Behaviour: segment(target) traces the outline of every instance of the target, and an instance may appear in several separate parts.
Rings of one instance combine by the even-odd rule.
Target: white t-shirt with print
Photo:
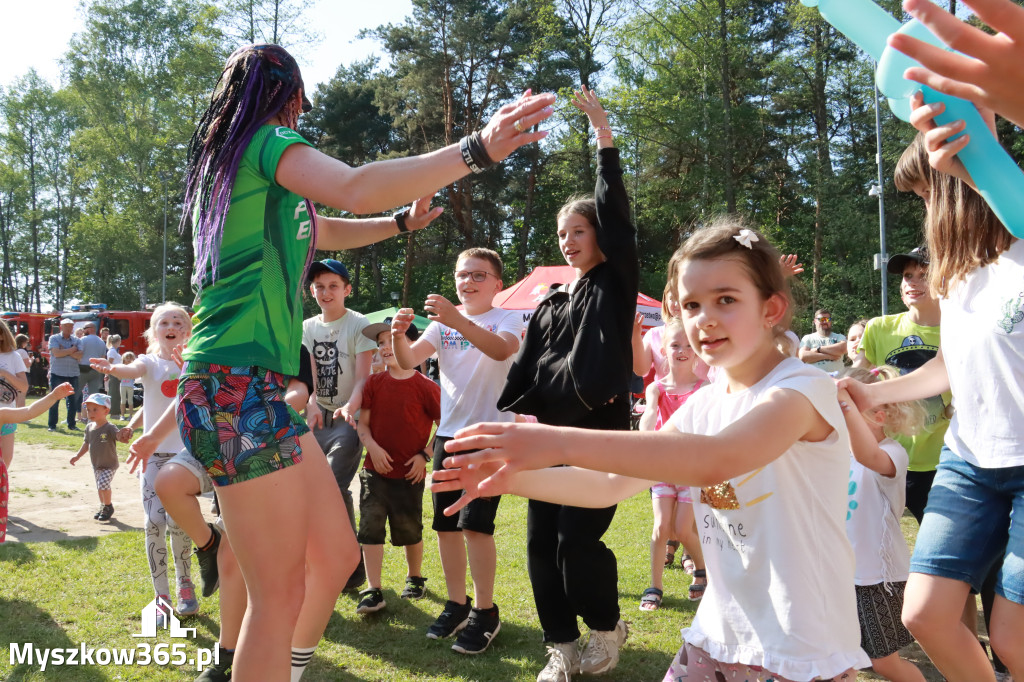
[[[951,388],[955,410],[945,437],[945,444],[951,451],[971,464],[983,468],[1001,468],[1024,465],[1024,240],[1018,240],[993,263],[973,271],[940,302],[942,321],[941,347]]]
[[[180,372],[179,368],[173,361],[162,359],[153,354],[142,354],[136,361],[142,363],[146,370],[141,380],[144,392],[143,412],[144,426],[147,431],[152,428],[164,413],[169,405],[175,403]],[[172,433],[161,442],[154,452],[160,453],[176,453],[184,448],[178,429],[174,429]]]
[[[909,460],[908,452],[901,444],[890,438],[886,438],[877,444],[889,457],[897,470],[893,477],[884,476],[864,466],[850,454],[850,478],[847,497],[846,532],[853,547],[856,560],[855,584],[864,586],[908,580],[910,555],[900,524],[906,496],[905,486]]]
[[[737,421],[779,388],[795,391],[806,397],[834,430],[823,442],[798,441],[770,464],[711,487],[690,489],[708,574],[708,586],[691,626],[682,630],[685,641],[708,652],[716,661],[760,666],[789,679],[804,680],[832,677],[852,667],[867,667],[871,662],[860,647],[860,633],[854,589],[854,555],[845,530],[846,496],[849,473],[848,433],[831,377],[793,357],[784,359],[753,387],[730,394],[727,381],[717,381],[692,396],[669,420],[678,431],[712,436]]]
[[[308,319],[303,322],[302,344],[311,354],[316,379],[317,403],[326,409],[333,410],[347,404],[356,383],[356,358],[359,353],[377,349],[376,343],[362,334],[362,330],[369,325],[368,319],[358,312],[347,310],[345,315],[335,321],[324,323],[320,315]]]
[[[436,435],[452,437],[458,429],[481,422],[514,422],[515,414],[508,412],[502,412],[497,409],[497,400],[501,393],[509,370],[515,359],[515,354],[500,362],[492,359],[479,350],[455,330],[434,321],[425,330],[422,338],[434,348],[438,359],[441,389],[441,419]],[[522,316],[519,312],[493,308],[486,313],[476,316],[463,314],[476,325],[494,333],[509,333],[521,340],[523,329]]]
[[[24,361],[17,351],[10,351],[12,352],[0,353],[0,369],[5,370],[15,376],[20,373],[26,373]],[[15,407],[18,392],[15,387],[5,380],[4,378],[0,377],[0,406],[5,407]]]

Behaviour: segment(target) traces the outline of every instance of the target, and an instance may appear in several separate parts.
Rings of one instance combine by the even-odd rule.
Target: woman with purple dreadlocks
[[[457,144],[420,156],[376,162],[356,169],[314,150],[295,130],[300,113],[310,109],[297,63],[277,45],[253,45],[237,49],[229,58],[189,147],[183,222],[192,219],[195,253],[196,321],[178,386],[178,422],[186,447],[204,465],[217,487],[222,516],[250,596],[233,664],[233,680],[289,680],[289,646],[298,665],[290,674],[297,681],[323,632],[343,585],[357,564],[359,552],[340,493],[324,455],[301,417],[283,402],[286,378],[297,374],[302,317],[302,283],[315,249],[340,250],[371,243],[408,229],[406,211],[388,220],[366,221],[355,229],[350,222],[316,215],[313,202],[358,214],[381,212],[425,196],[471,172],[484,171],[520,147],[547,136],[530,130],[551,115],[554,94],[526,95],[500,109],[482,130],[466,136]],[[429,200],[416,202],[416,213],[429,211]]]

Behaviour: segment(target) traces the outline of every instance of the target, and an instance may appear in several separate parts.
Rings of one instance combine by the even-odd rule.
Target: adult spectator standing
[[[81,341],[73,334],[74,324],[72,320],[65,318],[60,321],[60,332],[49,337],[48,344],[50,355],[50,380],[49,385],[51,390],[63,383],[69,383],[76,391],[66,398],[67,416],[67,425],[70,430],[76,431],[77,391],[80,377],[79,360],[82,356]],[[59,407],[59,399],[50,407],[48,417],[48,430],[56,431]]]
[[[820,309],[815,312],[814,321],[816,331],[803,337],[800,342],[799,357],[804,363],[813,364],[828,373],[841,371],[844,367],[842,357],[846,350],[846,336],[832,331],[832,313],[826,309]]]
[[[84,334],[80,341],[81,355],[78,360],[79,366],[79,382],[78,405],[80,409],[84,406],[86,394],[90,395],[103,392],[103,385],[104,375],[90,366],[91,359],[106,359],[107,350],[105,342],[96,334],[97,328],[95,322],[89,321],[83,325]]]
[[[870,320],[864,329],[854,366],[869,368],[888,364],[906,375],[936,356],[940,338],[940,313],[939,300],[929,288],[927,251],[920,247],[905,254],[898,254],[888,260],[887,272],[901,276],[900,292],[907,311]],[[915,436],[897,438],[906,449],[910,459],[906,485],[906,506],[920,523],[922,519],[949,420],[947,409],[951,402],[949,391],[921,402],[928,412],[925,427]]]

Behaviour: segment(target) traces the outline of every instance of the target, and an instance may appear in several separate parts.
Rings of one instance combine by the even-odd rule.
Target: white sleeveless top
[[[795,680],[830,678],[849,669],[869,666],[871,661],[862,650],[854,587],[854,554],[845,532],[849,454],[848,434],[831,377],[795,358],[786,358],[753,387],[731,394],[724,380],[696,393],[670,421],[678,431],[712,436],[741,418],[775,389],[795,390],[806,397],[834,430],[826,440],[815,443],[800,441],[764,468],[735,477],[716,486],[692,490],[697,525],[708,571],[708,586],[691,626],[682,630],[684,640],[707,651],[716,661],[760,666],[773,673]]]

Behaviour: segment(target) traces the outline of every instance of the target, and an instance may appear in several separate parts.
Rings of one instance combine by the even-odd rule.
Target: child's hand
[[[99,357],[90,359],[90,366],[94,369],[99,371],[105,374],[109,374],[113,368],[110,362],[105,359]]]
[[[393,338],[398,337],[403,337],[414,319],[414,311],[410,308],[401,308],[392,319],[391,333]]]
[[[445,452],[457,453],[467,450],[479,450],[465,454],[456,454],[443,460],[445,469],[476,466],[486,463],[496,463],[500,465],[496,472],[481,481],[478,486],[480,495],[491,496],[502,494],[495,491],[508,486],[511,476],[521,470],[543,469],[565,463],[564,451],[558,444],[559,429],[548,425],[512,423],[481,423],[457,431],[453,439],[445,444]]]
[[[376,471],[382,474],[388,473],[392,471],[392,457],[384,450],[377,445],[366,448]]]
[[[837,393],[846,395],[859,412],[865,412],[876,405],[871,396],[871,387],[847,376],[837,381]]]
[[[134,473],[137,467],[141,462],[142,468],[141,472],[145,473],[148,460],[155,451],[159,444],[155,439],[145,434],[134,441],[129,448],[129,456],[125,463],[130,465],[129,473]]]
[[[856,408],[856,404],[847,389],[842,387],[837,386],[837,396],[840,407],[844,414],[847,413]]]
[[[188,344],[176,344],[171,353],[172,359],[179,369],[179,370],[183,368],[184,362],[182,355]]]
[[[315,396],[310,396],[306,409],[306,420],[307,424],[311,430],[319,429],[324,426],[323,416]]]
[[[417,484],[424,480],[426,472],[426,460],[417,453],[408,463],[408,470],[404,477],[413,484]]]
[[[473,500],[482,496],[479,489],[482,482],[490,479],[501,468],[499,463],[493,462],[469,465],[461,468],[447,468],[433,471],[431,475],[430,489],[434,493],[440,492],[464,490],[464,494],[452,505],[442,511],[448,517],[456,514]],[[497,486],[492,486],[488,491],[487,495],[503,494],[496,492],[492,492]]]
[[[779,263],[785,277],[790,278],[795,276],[804,272],[803,264],[798,262],[798,256],[794,254],[780,256]]]
[[[570,101],[575,107],[587,115],[592,127],[596,128],[608,125],[607,115],[594,91],[589,89],[584,84],[579,91],[574,91],[573,96]]]
[[[75,465],[79,458],[79,456],[75,455],[77,456],[73,456],[70,460],[70,464],[73,466]]]
[[[356,423],[353,415],[349,410],[351,409],[347,403],[334,411],[333,416],[336,419],[344,419],[351,427],[356,428]]]
[[[131,427],[126,426],[119,429],[116,438],[119,442],[124,443],[128,443],[133,435],[134,431]]]
[[[414,201],[405,222],[407,229],[412,232],[423,229],[443,213],[443,207],[439,206],[431,208],[430,204],[436,193],[432,193]]]
[[[456,309],[455,305],[439,294],[429,294],[424,304],[424,308],[427,312],[427,318],[433,321],[437,321],[451,328],[455,329],[460,322],[465,320],[462,314]]]
[[[644,320],[644,316],[643,313],[637,312],[635,316],[632,332],[635,337],[640,337],[642,334],[642,324]]]

